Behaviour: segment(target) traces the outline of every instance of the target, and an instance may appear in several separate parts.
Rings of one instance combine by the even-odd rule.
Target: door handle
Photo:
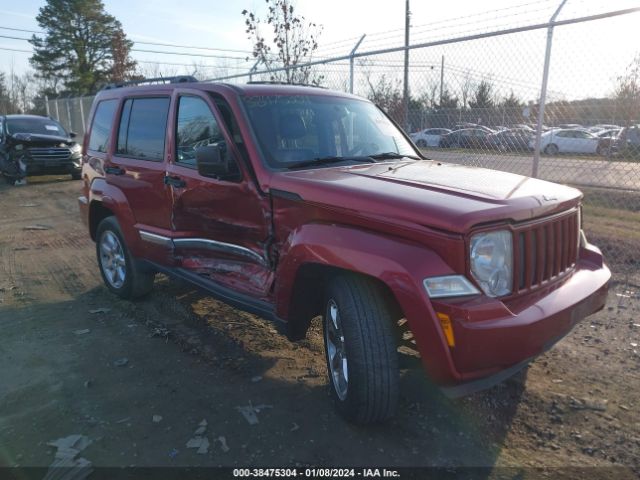
[[[110,174],[119,175],[123,175],[127,172],[125,170],[119,167],[118,167],[109,166],[104,168],[105,173]]]
[[[166,175],[164,178],[164,184],[166,185],[170,185],[177,188],[183,188],[186,186],[186,182],[179,177],[177,176],[172,176]]]

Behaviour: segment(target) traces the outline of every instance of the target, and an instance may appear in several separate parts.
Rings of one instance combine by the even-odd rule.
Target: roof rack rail
[[[146,84],[152,84],[156,83],[160,84],[175,83],[191,83],[199,81],[195,77],[187,75],[181,76],[162,77],[150,78],[146,78],[138,80],[133,80],[124,82],[120,82],[108,84],[103,87],[103,90],[126,87],[127,86],[132,86]]]
[[[311,84],[303,83],[293,83],[282,81],[248,81],[250,82],[246,82],[246,84],[261,84],[282,85],[301,86],[308,87],[312,87],[324,89],[328,88],[320,85]]]

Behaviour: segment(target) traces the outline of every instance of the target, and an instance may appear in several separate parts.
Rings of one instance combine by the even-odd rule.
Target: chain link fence
[[[323,58],[295,67],[307,81],[327,88],[351,92],[373,100],[407,131],[429,159],[502,170],[575,186],[584,192],[584,224],[588,239],[602,248],[612,269],[620,280],[637,282],[640,244],[640,52],[630,40],[640,17],[639,8],[607,12],[573,11],[561,16],[563,1],[555,12],[555,18],[544,22],[445,38],[434,36],[429,41],[406,48],[364,50],[368,44],[360,39],[349,54],[330,58]],[[92,97],[48,99],[48,112],[71,130],[84,134]],[[206,80],[233,83],[253,81],[283,81],[285,68],[254,68],[246,73],[223,76]],[[405,49],[409,51],[407,67],[408,96],[404,96]]]

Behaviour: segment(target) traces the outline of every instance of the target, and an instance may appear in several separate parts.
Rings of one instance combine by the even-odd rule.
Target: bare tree
[[[615,92],[616,106],[618,111],[622,113],[622,118],[627,126],[637,121],[640,121],[640,54],[638,54],[627,68],[625,74],[618,77],[618,84]]]
[[[265,0],[267,7],[267,16],[262,20],[255,14],[245,9],[241,12],[245,18],[246,32],[249,39],[253,41],[253,57],[257,60],[268,70],[285,67],[284,71],[271,73],[271,80],[276,81],[284,81],[288,83],[306,83],[321,84],[322,76],[313,75],[310,67],[296,67],[301,64],[311,60],[314,52],[318,49],[317,39],[323,28],[297,14],[291,0]],[[271,31],[271,33],[264,32],[263,28]],[[271,42],[267,37],[273,38]]]
[[[461,109],[466,109],[469,105],[469,101],[471,93],[475,87],[475,85],[471,77],[469,69],[465,73],[460,89],[461,90],[462,102]]]

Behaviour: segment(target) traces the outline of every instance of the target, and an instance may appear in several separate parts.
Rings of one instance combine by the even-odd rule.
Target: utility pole
[[[403,101],[403,127],[407,132],[409,129],[409,47],[410,12],[409,5],[409,0],[406,0],[405,13],[405,40],[404,63],[404,78]]]
[[[442,102],[443,94],[443,90],[444,70],[444,55],[442,55],[441,62],[441,66],[440,85],[440,99],[439,104],[441,108]]]

